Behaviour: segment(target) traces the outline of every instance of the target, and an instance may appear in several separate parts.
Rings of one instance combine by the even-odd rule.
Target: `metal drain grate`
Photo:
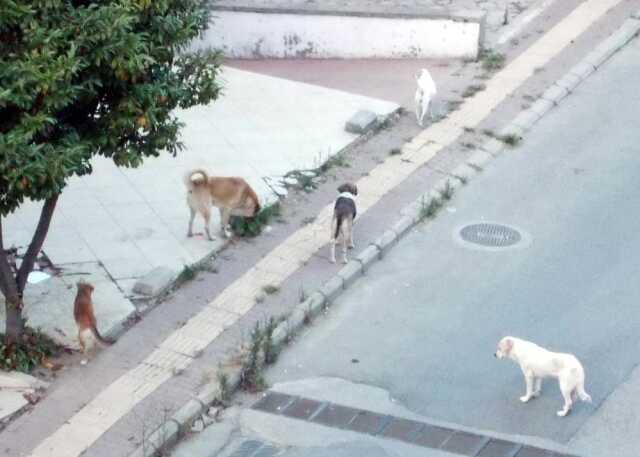
[[[520,232],[510,227],[498,224],[490,223],[478,223],[464,226],[460,231],[460,237],[465,241],[487,247],[506,247],[514,245],[523,240]]]

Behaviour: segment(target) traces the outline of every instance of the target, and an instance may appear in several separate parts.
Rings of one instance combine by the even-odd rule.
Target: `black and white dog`
[[[337,188],[340,193],[335,202],[331,228],[331,246],[330,259],[331,263],[335,263],[335,248],[341,233],[342,235],[342,242],[343,262],[347,264],[347,242],[349,248],[354,248],[353,237],[353,222],[357,214],[355,199],[358,193],[356,185],[350,183],[346,183]]]

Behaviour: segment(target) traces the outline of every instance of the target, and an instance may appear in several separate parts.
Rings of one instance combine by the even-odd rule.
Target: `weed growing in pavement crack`
[[[483,84],[474,84],[476,85],[471,85],[467,87],[463,93],[460,95],[464,98],[472,97],[473,96],[477,93],[486,89],[486,86]]]
[[[432,218],[436,215],[438,211],[442,206],[442,201],[436,197],[430,198],[428,204],[423,197],[421,204],[420,213],[420,220],[423,220]]]
[[[262,350],[263,350],[265,364],[269,365],[275,363],[277,359],[278,355],[277,350],[273,342],[272,338],[273,332],[277,326],[276,320],[271,316],[265,325],[265,328],[263,334]]]
[[[494,72],[499,70],[503,68],[505,64],[506,60],[505,55],[501,53],[491,49],[484,49],[480,54],[479,58],[482,63],[482,68],[487,72]]]
[[[452,197],[454,193],[454,189],[449,180],[446,180],[444,188],[441,193],[442,197],[445,201],[449,201]]]
[[[217,375],[217,379],[219,388],[219,398],[217,399],[219,404],[224,407],[228,406],[231,398],[231,389],[229,385],[228,375],[222,371],[218,371]]]
[[[241,389],[251,392],[261,391],[267,386],[263,374],[263,365],[260,359],[260,353],[262,346],[262,332],[258,321],[250,335],[250,342],[249,349],[241,369],[240,378],[240,385]]]
[[[306,300],[308,296],[306,291],[303,286],[300,286],[299,288],[298,297],[299,303],[301,303],[305,301]]]
[[[267,295],[271,295],[277,293],[280,289],[278,286],[270,284],[263,286],[262,289]]]
[[[507,134],[496,137],[499,139],[499,140],[510,146],[515,146],[520,142],[522,138],[518,135],[514,134]]]

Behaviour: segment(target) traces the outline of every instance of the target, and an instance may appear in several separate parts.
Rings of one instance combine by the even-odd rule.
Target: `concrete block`
[[[539,116],[541,118],[555,106],[554,102],[547,100],[543,98],[539,98],[529,109],[537,113]]]
[[[333,301],[337,296],[339,296],[343,289],[343,279],[339,276],[335,275],[329,280],[323,284],[319,291],[325,298],[329,302]]]
[[[396,234],[398,239],[400,238],[415,225],[416,219],[410,216],[402,216],[398,221],[393,224],[391,228]]]
[[[307,308],[314,316],[320,313],[324,308],[327,301],[322,293],[316,291],[307,298],[304,303],[305,303]]]
[[[177,276],[175,272],[169,268],[165,267],[156,267],[136,282],[133,288],[133,293],[149,296],[155,296],[159,294],[172,284],[176,277]]]
[[[201,403],[199,399],[191,399],[180,408],[172,415],[171,419],[179,425],[181,433],[185,433],[190,427],[193,420],[199,417],[203,414],[204,410],[203,404]]]
[[[420,201],[415,201],[401,209],[400,214],[402,216],[407,216],[413,218],[414,222],[419,219],[420,213],[421,208]]]
[[[540,118],[540,115],[534,110],[530,109],[526,109],[519,114],[515,119],[513,119],[512,123],[520,127],[525,131],[530,129]]]
[[[499,155],[504,151],[505,147],[504,143],[494,138],[491,138],[483,143],[480,148],[495,157]]]
[[[551,102],[557,105],[561,101],[568,95],[568,91],[566,88],[553,84],[543,93],[542,98]]]
[[[359,254],[356,258],[362,265],[363,271],[367,270],[369,266],[379,260],[380,256],[380,249],[376,246],[372,244],[359,253]]]
[[[593,66],[597,69],[603,65],[611,56],[612,54],[611,50],[605,49],[595,49],[594,51],[590,52],[584,60],[584,62]]]
[[[358,134],[366,133],[368,131],[374,128],[377,124],[377,115],[370,111],[364,110],[360,110],[353,116],[348,120],[345,126],[345,130],[348,132]]]
[[[452,170],[451,174],[461,181],[464,184],[478,173],[478,170],[467,164],[461,164],[453,170]]]
[[[170,420],[157,428],[152,434],[145,438],[145,445],[141,446],[133,453],[128,456],[130,457],[154,457],[159,451],[167,450],[177,442],[179,435],[179,428],[177,423],[172,420]]]
[[[487,152],[481,149],[480,149],[475,152],[472,155],[467,161],[467,165],[468,164],[472,166],[484,169],[486,165],[489,161],[493,159],[493,156]]]
[[[207,383],[201,387],[196,397],[204,406],[212,404],[220,395],[220,388],[217,380]]]
[[[295,332],[302,326],[303,326],[306,318],[307,308],[304,308],[305,302],[297,306],[287,319],[289,325],[286,329],[287,332]]]
[[[574,75],[583,80],[590,76],[597,69],[593,65],[585,61],[583,61],[575,66],[568,72]]]
[[[341,277],[343,281],[343,288],[347,288],[357,279],[362,275],[363,271],[362,265],[359,261],[355,260],[351,260],[336,274]]]
[[[572,92],[582,81],[579,77],[569,72],[559,80],[556,83],[558,86],[566,88],[568,92]]]
[[[393,244],[397,239],[396,233],[391,230],[388,230],[383,233],[383,235],[371,243],[379,249],[381,257],[391,248]]]

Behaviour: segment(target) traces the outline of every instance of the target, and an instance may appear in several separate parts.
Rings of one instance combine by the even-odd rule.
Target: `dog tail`
[[[197,186],[204,184],[208,182],[208,174],[203,169],[197,169],[187,172],[184,177],[184,182],[187,188],[190,190],[194,189]]]
[[[590,395],[585,391],[584,386],[584,381],[582,381],[576,386],[576,391],[580,399],[581,400],[585,402],[592,403],[592,399]]]
[[[114,342],[113,340],[104,338],[99,332],[96,326],[94,325],[93,325],[89,328],[96,339],[98,341],[105,346],[111,346]]]

